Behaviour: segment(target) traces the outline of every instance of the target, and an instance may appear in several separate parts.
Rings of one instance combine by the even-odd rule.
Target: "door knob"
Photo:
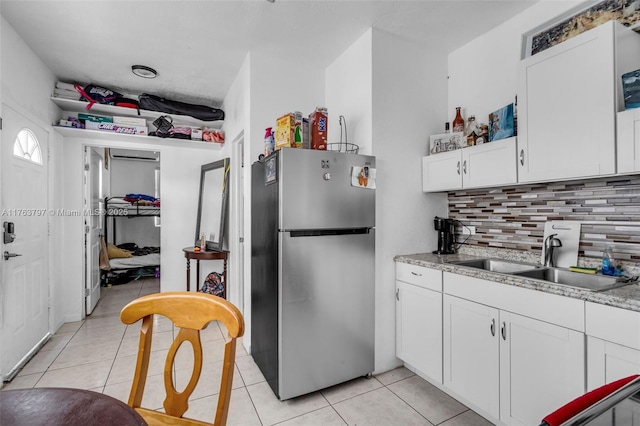
[[[9,251],[4,251],[4,260],[8,260],[10,258],[14,257],[21,256],[21,254],[13,253],[7,252]]]

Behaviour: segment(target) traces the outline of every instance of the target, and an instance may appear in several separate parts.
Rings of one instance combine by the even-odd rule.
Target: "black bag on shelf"
[[[190,104],[171,100],[149,94],[143,94],[139,96],[139,105],[140,109],[179,115],[186,115],[204,121],[215,121],[224,119],[224,111],[216,108],[200,105]]]
[[[84,87],[74,83],[74,88],[79,92],[81,96],[80,100],[83,101],[89,102],[86,108],[88,110],[96,103],[111,105],[114,105],[117,98],[122,96],[121,94],[110,89],[100,86],[94,84],[90,84]]]

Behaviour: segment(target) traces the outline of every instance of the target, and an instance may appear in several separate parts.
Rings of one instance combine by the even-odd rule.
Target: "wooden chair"
[[[203,363],[203,352],[200,337],[200,331],[206,328],[209,322],[217,320],[224,324],[228,332],[225,345],[222,376],[214,425],[225,425],[229,408],[236,349],[236,339],[244,334],[244,319],[239,310],[231,303],[221,298],[207,294],[195,292],[166,292],[141,297],[133,301],[122,309],[120,316],[122,322],[129,325],[143,319],[142,323],[135,374],[128,403],[151,425],[211,425],[207,423],[182,417],[188,408],[188,400],[195,388],[200,377]],[[141,404],[148,371],[151,349],[154,314],[160,314],[170,319],[179,330],[168,352],[164,369],[164,378],[166,397],[163,405],[166,413],[143,408]],[[176,391],[173,375],[173,367],[178,349],[184,341],[189,341],[193,347],[194,357],[194,365],[190,380],[185,389],[180,393]]]

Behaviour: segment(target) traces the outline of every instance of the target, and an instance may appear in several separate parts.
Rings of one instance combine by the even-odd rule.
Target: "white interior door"
[[[100,241],[100,235],[102,231],[103,198],[102,193],[102,158],[95,148],[85,147],[84,217],[85,225],[85,303],[86,315],[90,315],[100,299],[101,289],[99,263]]]
[[[48,133],[43,129],[5,104],[3,108],[2,167],[2,223],[12,223],[15,236],[14,242],[2,242],[3,262],[1,287],[2,307],[0,373],[4,381],[8,381],[49,338],[49,327],[48,230],[47,189]]]

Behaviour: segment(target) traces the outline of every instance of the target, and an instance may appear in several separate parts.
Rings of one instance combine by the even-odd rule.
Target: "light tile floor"
[[[398,425],[484,426],[492,424],[404,367],[368,378],[361,378],[307,395],[282,402],[276,398],[250,355],[238,344],[232,394],[228,421],[229,425]],[[70,387],[88,389],[107,394],[126,402],[132,383],[140,324],[126,326],[120,322],[119,311],[130,301],[140,296],[159,291],[159,279],[145,278],[126,284],[103,289],[102,297],[94,312],[83,321],[64,324],[43,348],[4,389],[39,387]],[[193,395],[186,416],[212,422],[215,411],[219,382],[219,370],[221,365],[224,327],[216,323],[209,326],[202,337],[205,354],[203,374],[214,374],[214,380],[201,380]],[[156,318],[154,326],[153,349],[143,406],[161,409],[164,390],[162,374],[166,352],[173,339],[173,325],[165,318]],[[178,353],[175,375],[178,388],[185,386],[191,371],[186,369],[193,357],[183,344]]]

